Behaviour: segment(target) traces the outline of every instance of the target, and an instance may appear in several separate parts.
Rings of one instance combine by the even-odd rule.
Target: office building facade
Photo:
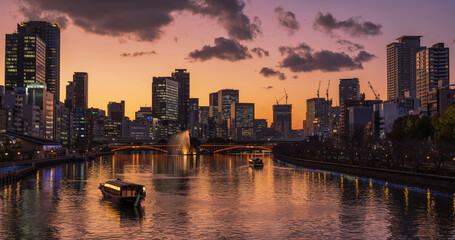
[[[359,79],[357,78],[350,78],[348,79],[340,79],[339,88],[339,103],[340,105],[342,101],[349,100],[359,100],[360,98],[360,90]]]

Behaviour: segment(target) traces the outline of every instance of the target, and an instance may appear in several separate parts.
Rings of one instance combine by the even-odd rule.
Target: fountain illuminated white
[[[170,140],[170,144],[172,145],[176,145],[178,146],[176,150],[172,151],[172,155],[183,154],[181,155],[186,155],[190,153],[190,139],[189,132],[188,130],[175,134]]]

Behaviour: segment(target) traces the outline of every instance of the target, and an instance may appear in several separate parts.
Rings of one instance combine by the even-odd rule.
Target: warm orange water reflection
[[[455,201],[452,196],[442,196],[409,188],[394,187],[389,184],[375,184],[373,178],[362,181],[355,177],[334,175],[330,173],[282,166],[274,162],[271,156],[264,156],[265,168],[253,169],[247,166],[248,155],[176,156],[142,154],[106,156],[86,163],[68,164],[44,169],[16,184],[0,187],[0,238],[48,239],[53,238],[165,238],[273,238],[363,239],[382,238],[450,238],[454,237]],[[119,207],[103,200],[98,189],[99,183],[116,177],[146,185],[147,197],[141,208]]]

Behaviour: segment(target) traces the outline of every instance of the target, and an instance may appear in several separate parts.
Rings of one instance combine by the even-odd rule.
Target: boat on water
[[[259,168],[264,166],[264,165],[263,161],[259,158],[250,158],[249,161],[249,166],[253,167],[254,168]]]
[[[104,183],[100,183],[99,189],[102,193],[104,198],[118,204],[138,206],[144,200],[146,195],[145,188],[143,185],[127,182],[118,179],[113,181],[108,181]]]

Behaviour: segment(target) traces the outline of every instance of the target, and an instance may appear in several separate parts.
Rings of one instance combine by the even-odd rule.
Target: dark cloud
[[[370,21],[361,21],[360,17],[350,18],[344,21],[339,21],[333,17],[333,15],[329,13],[324,14],[319,12],[316,16],[313,26],[314,29],[324,31],[327,33],[332,34],[332,30],[341,30],[353,37],[370,36],[374,36],[382,34],[381,30],[382,26],[381,24],[376,24]]]
[[[154,51],[149,51],[147,52],[138,52],[128,53],[124,53],[120,54],[120,56],[125,57],[138,57],[140,56],[153,55],[157,53]]]
[[[252,40],[256,35],[261,33],[260,21],[258,18],[250,19],[244,12],[245,3],[241,0],[155,0],[151,1],[143,0],[133,2],[122,0],[80,0],[76,1],[56,0],[17,0],[21,13],[29,19],[33,20],[46,18],[49,22],[58,21],[63,26],[69,19],[76,25],[82,28],[88,32],[104,35],[119,37],[127,37],[143,41],[153,41],[160,38],[166,26],[173,22],[175,14],[184,11],[214,19],[227,31],[230,37],[241,40]]]
[[[68,21],[67,17],[63,14],[58,13],[54,12],[41,12],[37,7],[32,5],[28,7],[21,5],[20,7],[19,5],[19,10],[23,15],[28,17],[28,19],[36,21],[47,21],[52,23],[57,22],[60,26],[62,29],[66,28]]]
[[[174,42],[177,43],[179,39],[177,38],[179,37],[174,37]]]
[[[258,57],[267,57],[269,56],[269,52],[261,48],[257,47],[252,49],[251,48],[251,52],[255,53]]]
[[[293,79],[297,79],[298,77],[299,76],[295,75],[294,74]]]
[[[289,11],[285,11],[283,7],[279,5],[274,11],[277,15],[280,26],[281,26],[286,29],[289,35],[293,35],[296,31],[300,29],[300,23],[297,21],[294,13]]]
[[[296,47],[279,47],[281,54],[285,56],[284,58],[280,63],[280,67],[287,68],[294,72],[309,72],[319,70],[325,72],[335,72],[343,70],[348,70],[363,69],[363,63],[367,62],[374,58],[375,56],[365,51],[361,51],[355,56],[350,56],[343,52],[335,52],[327,50],[317,51],[312,50],[307,44],[300,44]]]
[[[363,50],[364,48],[364,46],[347,40],[338,40],[337,43],[347,48],[347,50],[353,52],[351,51]]]
[[[285,80],[286,78],[285,74],[284,74],[279,71],[277,71],[271,68],[265,67],[264,67],[260,70],[260,74],[264,76],[265,77],[277,77],[281,80]]]
[[[205,45],[202,49],[193,51],[194,52],[189,53],[189,59],[203,61],[209,60],[213,58],[217,58],[223,60],[231,61],[235,61],[247,59],[252,58],[251,54],[249,52],[247,47],[242,45],[237,41],[233,39],[228,39],[221,37],[214,39],[215,46]]]
[[[270,90],[268,89],[273,89],[273,86],[267,86],[263,87],[265,89]]]

